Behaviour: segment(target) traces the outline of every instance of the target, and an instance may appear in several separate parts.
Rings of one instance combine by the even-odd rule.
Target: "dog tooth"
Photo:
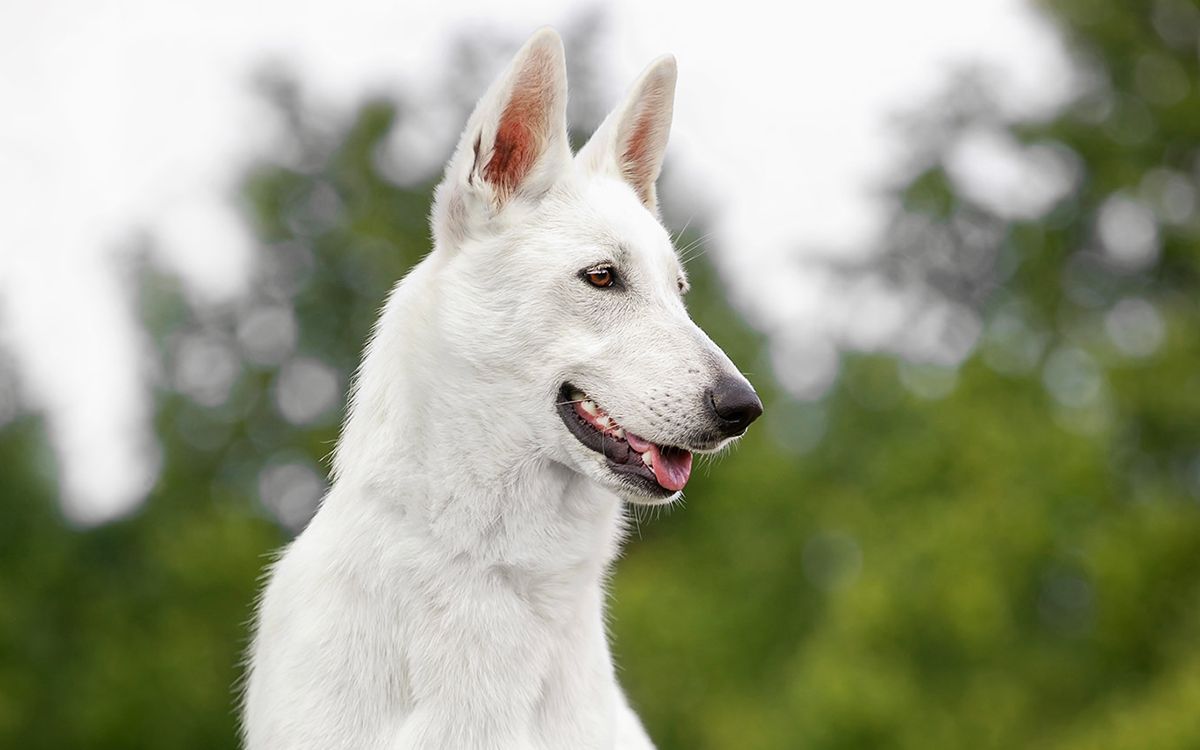
[[[586,395],[582,392],[577,390],[571,393],[571,400],[576,401],[582,401],[586,399]]]
[[[625,432],[623,428],[617,427],[614,432],[613,435],[619,439],[625,439]]]
[[[597,418],[597,424],[602,428],[607,429],[613,425],[611,418],[605,415]]]
[[[653,461],[651,453],[648,451],[641,454],[642,462],[647,466],[653,468]]]
[[[599,413],[599,408],[592,400],[582,400],[581,405],[584,411],[593,416],[597,416]]]

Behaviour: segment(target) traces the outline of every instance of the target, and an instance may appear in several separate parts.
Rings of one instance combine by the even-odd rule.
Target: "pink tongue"
[[[684,487],[690,477],[692,462],[692,453],[682,450],[670,449],[664,454],[657,445],[645,440],[627,430],[626,437],[631,447],[638,453],[644,453],[649,452],[653,465],[652,469],[658,483],[667,490],[678,491]]]
[[[632,448],[639,453],[645,453],[653,444],[641,438],[635,434],[627,430],[626,433],[626,438]]]
[[[692,465],[692,455],[689,451],[671,449],[669,453],[662,453],[656,444],[651,446],[654,473],[659,484],[670,491],[678,491],[682,489],[689,479]]]

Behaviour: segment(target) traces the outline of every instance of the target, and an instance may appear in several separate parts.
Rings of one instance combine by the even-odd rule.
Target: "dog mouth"
[[[607,467],[644,493],[654,496],[666,496],[682,490],[690,477],[692,465],[692,453],[685,449],[657,444],[641,437],[621,426],[584,392],[567,383],[562,386],[557,411],[570,432],[586,447],[606,457]]]

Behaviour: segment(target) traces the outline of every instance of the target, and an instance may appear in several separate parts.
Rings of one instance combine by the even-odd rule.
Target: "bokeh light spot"
[[[340,393],[337,374],[334,369],[322,361],[311,358],[297,358],[285,364],[278,376],[275,389],[275,401],[281,415],[290,423],[296,425],[311,424],[330,412],[339,399]]]

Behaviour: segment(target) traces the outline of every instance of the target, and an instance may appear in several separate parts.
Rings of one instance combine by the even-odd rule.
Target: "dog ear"
[[[477,104],[436,192],[432,226],[436,238],[454,243],[470,235],[473,223],[489,219],[518,197],[536,199],[545,193],[561,176],[572,159],[566,125],[567,85],[565,59],[562,41],[554,30],[543,27],[530,38]]]
[[[632,87],[623,104],[611,112],[580,152],[577,159],[593,172],[610,174],[624,179],[634,190],[645,206],[653,213],[657,213],[656,181],[660,173],[671,125],[677,70],[675,58],[671,55],[664,55],[650,64]]]

